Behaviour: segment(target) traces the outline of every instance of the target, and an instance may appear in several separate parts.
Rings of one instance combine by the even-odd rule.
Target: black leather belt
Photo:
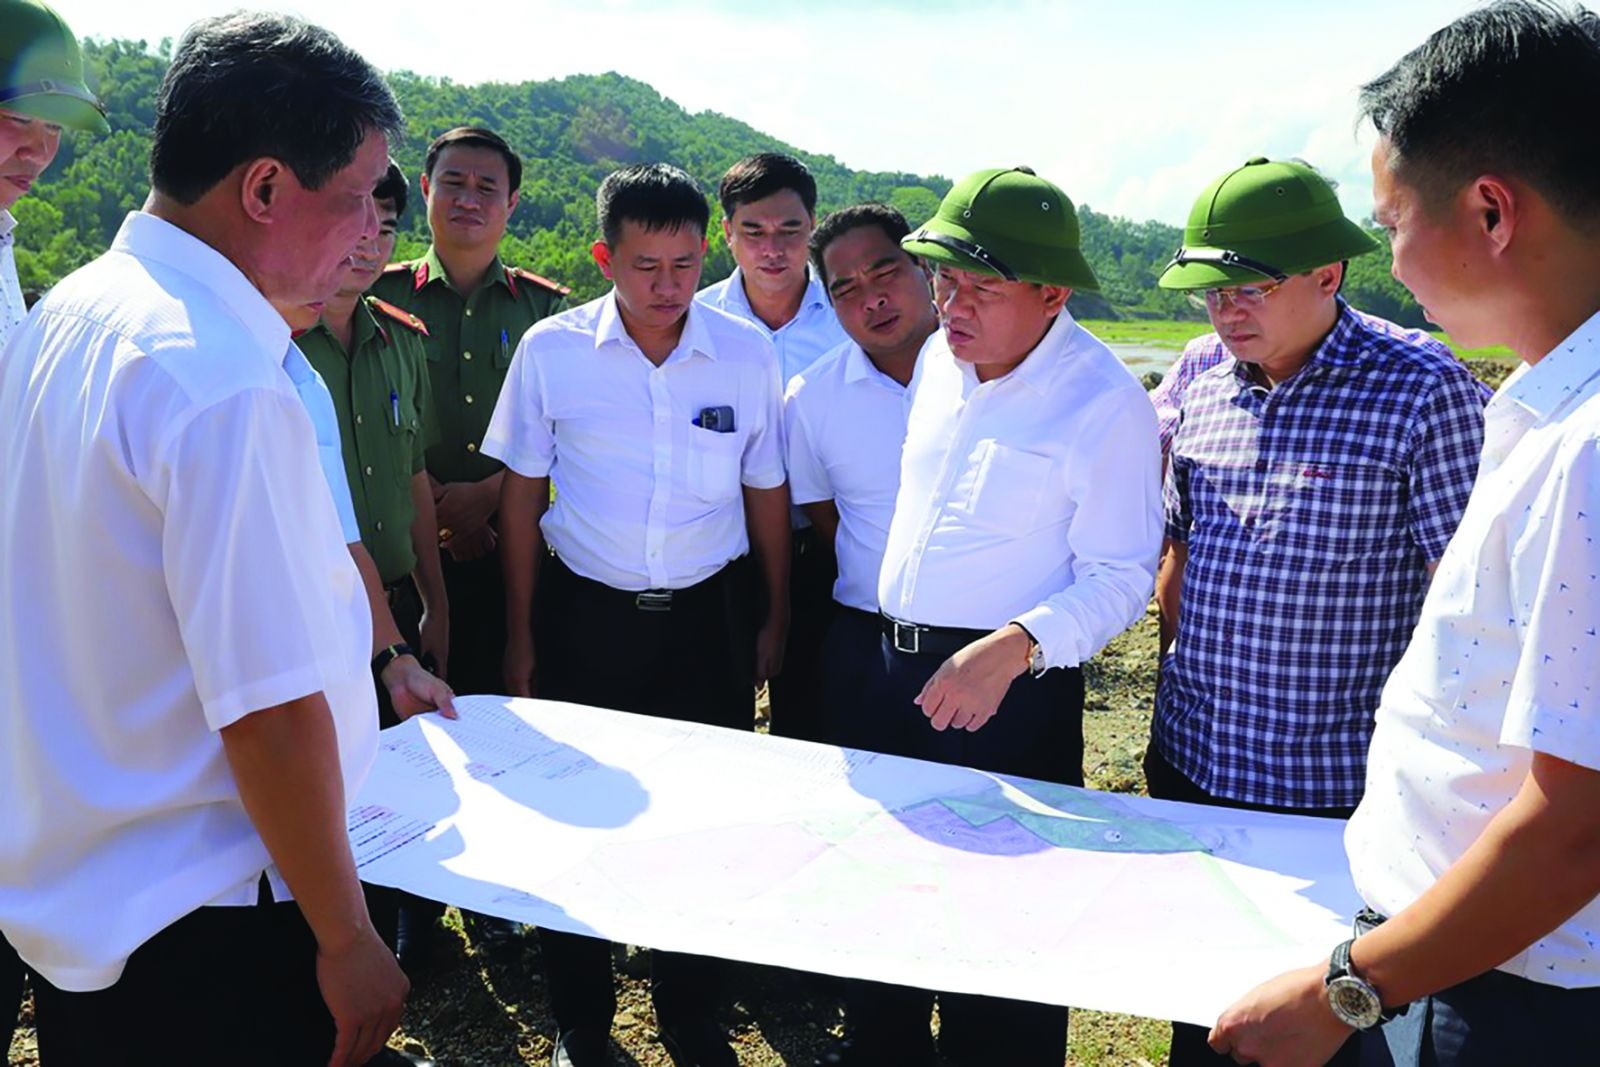
[[[950,627],[926,626],[899,620],[880,612],[881,627],[893,650],[907,654],[950,655],[991,632],[987,630]]]

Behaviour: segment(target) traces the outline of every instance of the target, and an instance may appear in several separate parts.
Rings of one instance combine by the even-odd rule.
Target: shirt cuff
[[[779,467],[765,470],[759,469],[747,469],[742,472],[741,483],[744,487],[761,490],[775,489],[784,485],[786,481],[786,474],[783,468]]]
[[[1045,669],[1081,666],[1085,639],[1076,621],[1068,613],[1044,603],[1010,620],[1031,634],[1043,653]]]

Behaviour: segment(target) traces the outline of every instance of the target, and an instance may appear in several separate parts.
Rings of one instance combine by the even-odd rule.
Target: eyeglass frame
[[[1272,279],[1274,284],[1262,287],[1244,286],[1211,287],[1187,292],[1188,299],[1194,304],[1209,311],[1230,304],[1237,307],[1259,307],[1288,280],[1290,276],[1273,266],[1230,250],[1214,249],[1190,250],[1180,245],[1168,267],[1199,263],[1242,268]],[[1240,290],[1249,289],[1256,291],[1244,303],[1240,299]]]

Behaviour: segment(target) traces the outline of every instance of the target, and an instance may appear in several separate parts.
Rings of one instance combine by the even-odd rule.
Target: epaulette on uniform
[[[429,276],[428,265],[426,259],[408,262],[404,261],[390,263],[385,266],[382,272],[383,275],[402,272],[411,272],[414,280],[413,286],[414,290],[419,290],[427,283]]]
[[[515,295],[518,280],[524,281],[536,286],[546,289],[562,297],[570,295],[571,288],[546,278],[520,267],[506,266],[507,282]]]
[[[401,308],[375,297],[368,297],[368,303],[375,310],[425,336],[429,336],[428,330],[424,322],[417,316]]]

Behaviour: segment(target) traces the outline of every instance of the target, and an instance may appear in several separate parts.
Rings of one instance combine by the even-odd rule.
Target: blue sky
[[[1060,184],[1076,202],[1119,215],[1181,224],[1191,201],[1211,178],[1253,155],[1300,156],[1336,178],[1349,213],[1364,217],[1372,204],[1367,162],[1373,134],[1354,123],[1356,88],[1436,29],[1475,6],[1470,0],[1349,0],[1342,4],[1255,0],[990,0],[986,2],[831,0],[761,3],[756,0],[505,0],[493,4],[469,0],[296,0],[283,8],[330,27],[383,69],[403,68],[464,82],[532,80],[613,70],[645,81],[691,111],[718,110],[810,151],[829,153],[851,167],[959,175],[986,166],[1026,164]],[[80,35],[156,40],[179,36],[191,20],[237,7],[233,0],[52,0]]]

